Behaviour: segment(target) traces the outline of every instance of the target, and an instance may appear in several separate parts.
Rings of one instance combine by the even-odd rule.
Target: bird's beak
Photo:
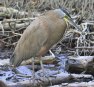
[[[79,31],[81,31],[81,28],[78,27],[76,23],[72,20],[72,18],[65,16],[64,19],[65,21],[70,23],[72,25]]]

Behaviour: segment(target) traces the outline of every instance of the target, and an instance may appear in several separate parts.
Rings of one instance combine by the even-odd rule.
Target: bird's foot
[[[41,70],[37,72],[37,74],[41,80],[46,80],[48,77],[48,73],[47,75],[46,69],[41,69]]]

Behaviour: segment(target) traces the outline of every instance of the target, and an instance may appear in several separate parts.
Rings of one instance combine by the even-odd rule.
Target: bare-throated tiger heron
[[[26,59],[37,57],[41,59],[42,56],[45,55],[46,52],[49,51],[50,48],[55,44],[62,38],[67,27],[67,21],[68,21],[74,25],[74,28],[75,26],[78,30],[78,28],[75,23],[74,23],[69,15],[65,10],[61,9],[54,9],[56,10],[52,10],[45,13],[45,15],[43,15],[39,17],[38,17],[28,26],[19,40],[17,45],[12,56],[10,60],[10,63],[16,67],[20,65],[23,60],[28,60]],[[42,66],[42,61],[40,62],[41,64]]]

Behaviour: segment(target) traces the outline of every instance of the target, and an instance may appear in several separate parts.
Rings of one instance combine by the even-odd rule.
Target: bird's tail
[[[13,65],[15,60],[15,54],[13,53],[10,58],[10,65]]]
[[[10,59],[10,65],[14,67],[18,67],[21,63],[22,61],[23,60],[18,58],[20,57],[17,57],[15,53],[13,53]]]
[[[0,80],[0,87],[8,87],[4,82]]]

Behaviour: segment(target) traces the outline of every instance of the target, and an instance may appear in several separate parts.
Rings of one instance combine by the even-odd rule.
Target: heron
[[[49,50],[52,46],[56,44],[62,39],[66,29],[67,29],[67,26],[68,22],[72,24],[75,28],[79,30],[79,28],[73,21],[71,17],[67,11],[63,9],[60,8],[60,9],[51,10],[42,15],[38,17],[32,22],[31,23],[26,29],[23,33],[16,46],[12,56],[11,56],[10,60],[10,64],[14,66],[15,67],[16,67],[20,66],[21,62],[26,60],[32,58],[32,66],[34,67],[34,62],[33,62],[35,57],[36,57],[40,60],[40,64],[43,71],[44,71],[43,63],[41,57],[45,55]],[[34,70],[34,68],[32,69]]]
[[[8,87],[1,79],[0,81],[0,87]]]

